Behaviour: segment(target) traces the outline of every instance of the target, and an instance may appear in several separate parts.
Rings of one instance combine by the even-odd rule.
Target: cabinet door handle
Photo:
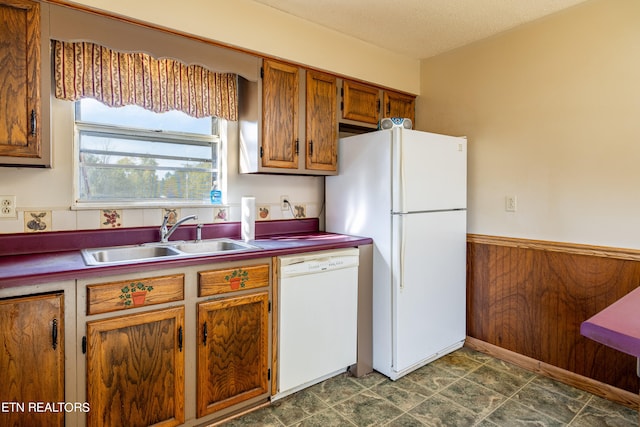
[[[298,155],[299,153],[299,140],[300,139],[296,138],[295,143],[295,154]]]
[[[54,318],[52,324],[52,346],[53,350],[57,350],[58,338],[58,334],[57,319]]]
[[[36,135],[36,125],[37,127],[36,113],[32,108],[30,117],[31,125],[31,135],[34,136]]]
[[[203,328],[203,345],[206,346],[207,344],[208,331],[207,327],[207,323],[205,322],[204,321]]]
[[[310,140],[309,147],[309,156],[311,157],[313,154],[313,142],[314,141]]]
[[[181,325],[178,330],[178,343],[179,351],[182,352],[183,346],[183,329]]]

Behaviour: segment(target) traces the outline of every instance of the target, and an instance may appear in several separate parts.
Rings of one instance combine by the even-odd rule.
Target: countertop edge
[[[96,277],[103,275],[114,275],[173,268],[186,267],[197,265],[237,261],[293,254],[367,245],[373,243],[371,238],[341,235],[331,233],[317,232],[313,233],[260,239],[250,242],[262,249],[221,255],[199,256],[167,260],[159,260],[139,263],[97,266],[89,266],[85,264],[79,250],[45,253],[4,256],[0,257],[0,290],[10,288]]]

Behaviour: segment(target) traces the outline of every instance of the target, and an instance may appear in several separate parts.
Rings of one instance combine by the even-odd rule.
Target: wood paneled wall
[[[636,374],[636,358],[604,346],[581,335],[579,324],[640,285],[640,251],[477,235],[469,235],[467,253],[467,334],[474,338],[560,368],[634,393],[638,392],[640,382]]]

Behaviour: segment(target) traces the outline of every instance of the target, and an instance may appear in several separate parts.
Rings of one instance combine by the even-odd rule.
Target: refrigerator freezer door
[[[467,143],[466,138],[448,136],[398,128],[393,128],[393,137],[393,212],[413,212],[458,209],[466,209],[466,185]]]
[[[434,357],[444,350],[464,340],[466,331],[466,211],[450,211],[397,215],[393,215],[394,238],[393,263],[393,341],[392,370],[399,373]]]

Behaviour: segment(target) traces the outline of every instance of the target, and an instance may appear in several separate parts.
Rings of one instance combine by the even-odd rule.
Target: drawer
[[[199,272],[199,283],[198,296],[208,296],[241,290],[265,287],[269,286],[269,264],[262,265],[237,267],[226,269],[214,270]]]
[[[87,314],[89,315],[109,312],[182,300],[184,299],[184,274],[138,279],[91,285],[87,285]]]

